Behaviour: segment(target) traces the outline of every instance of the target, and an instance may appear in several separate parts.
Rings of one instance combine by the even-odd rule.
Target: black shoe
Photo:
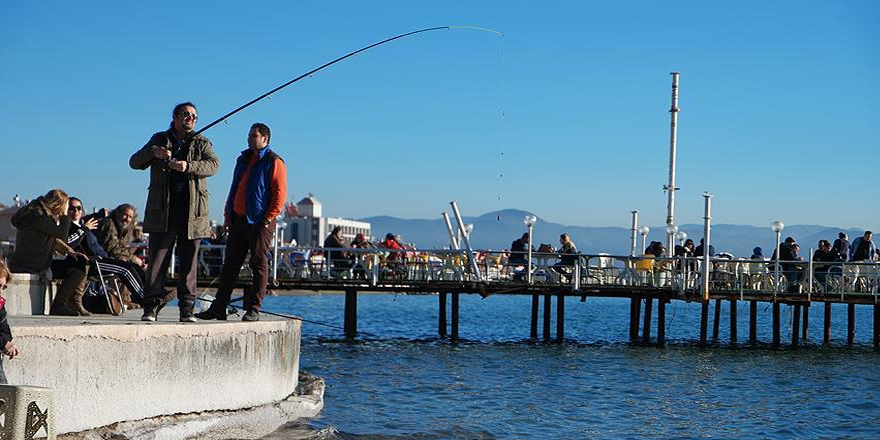
[[[197,318],[203,320],[214,320],[227,321],[227,314],[226,307],[218,307],[212,304],[208,309],[202,312],[193,315]]]
[[[259,321],[260,318],[259,311],[255,309],[249,309],[245,314],[242,319],[242,321],[248,321],[250,322]]]
[[[192,309],[181,309],[180,312],[180,322],[186,322],[193,323],[197,322],[196,318],[193,313]]]
[[[162,298],[152,298],[145,300],[144,308],[144,312],[141,318],[142,321],[146,321],[153,322],[157,320],[157,317],[162,308],[164,308],[165,304]]]

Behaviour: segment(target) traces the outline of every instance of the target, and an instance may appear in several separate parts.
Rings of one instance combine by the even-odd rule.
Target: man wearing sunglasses
[[[165,288],[168,266],[176,242],[180,260],[180,280],[177,287],[177,293],[181,322],[196,322],[193,312],[196,286],[198,246],[201,239],[210,237],[207,178],[215,174],[220,164],[210,141],[202,135],[195,135],[194,130],[198,117],[195,105],[189,101],[173,107],[170,129],[153,134],[146,144],[130,157],[130,168],[142,170],[150,168],[150,183],[143,224],[143,231],[149,234],[149,266],[147,272],[147,293],[142,321],[155,321],[159,310],[164,306]]]

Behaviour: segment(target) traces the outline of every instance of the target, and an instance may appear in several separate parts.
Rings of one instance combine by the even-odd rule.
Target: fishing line
[[[307,323],[339,330],[345,331],[344,327],[338,326],[317,321],[310,320],[300,317],[279,313],[267,311],[261,309],[258,313],[294,320],[296,320]],[[229,306],[234,310],[234,314],[238,315],[238,309],[230,304],[240,301],[245,297],[239,297],[231,300]],[[358,331],[357,333],[378,338],[380,336],[363,331]],[[212,303],[216,300],[200,297],[196,300],[200,300]]]
[[[503,36],[503,33],[491,29],[473,26],[442,26],[422,29],[401,34],[369,45],[344,55],[307,72],[278,86],[254,99],[244,104],[195,132],[190,136],[195,136],[204,132],[219,123],[225,121],[230,117],[239,112],[282,89],[306,77],[310,77],[315,73],[338,62],[380,45],[409,36],[421,33],[444,29],[448,30],[455,29],[468,29],[488,32]]]

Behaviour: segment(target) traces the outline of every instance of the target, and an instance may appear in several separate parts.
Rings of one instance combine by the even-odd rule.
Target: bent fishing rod
[[[498,35],[503,36],[501,32],[491,29],[473,26],[442,26],[422,29],[405,33],[374,43],[362,48],[349,53],[334,60],[324,64],[299,76],[276,87],[219,118],[192,134],[192,137],[202,133],[239,112],[290,85],[321,70],[355,55],[381,45],[409,36],[421,33],[438,30],[465,29],[469,29],[490,32]]]

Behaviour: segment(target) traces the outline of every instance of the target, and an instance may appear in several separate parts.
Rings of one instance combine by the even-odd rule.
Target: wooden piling
[[[880,304],[874,304],[873,323],[873,343],[874,349],[880,348]]]
[[[551,314],[551,294],[544,294],[543,327],[543,338],[545,342],[550,340]]]
[[[737,344],[737,300],[730,300],[730,343],[734,345]]]
[[[708,316],[709,300],[705,300],[702,302],[701,311],[700,338],[700,345],[706,345],[708,322]]]
[[[459,336],[459,301],[460,293],[452,293],[451,304],[451,340],[458,340]]]
[[[803,305],[803,316],[802,329],[802,333],[801,337],[802,341],[807,342],[809,333],[808,329],[809,323],[809,318],[810,302],[805,302]]]
[[[855,304],[848,304],[848,321],[847,340],[847,344],[851,346],[854,342],[855,332]]]
[[[665,344],[666,311],[665,310],[666,303],[666,299],[661,297],[662,298],[658,298],[658,315],[657,340],[657,344],[661,346]]]
[[[793,316],[792,323],[792,340],[791,344],[793,347],[797,347],[799,343],[800,331],[799,327],[800,323],[801,304],[794,304]]]
[[[344,331],[346,338],[354,338],[357,334],[357,291],[353,289],[346,289],[345,292],[344,317]]]
[[[756,345],[757,341],[757,301],[751,299],[750,304],[749,341],[749,344]]]
[[[643,328],[643,336],[642,340],[647,345],[650,341],[652,306],[653,300],[650,298],[645,298],[645,308]]]
[[[713,326],[712,340],[717,341],[719,337],[719,326],[721,307],[721,299],[715,299],[714,317]]]
[[[538,339],[538,324],[539,302],[539,294],[533,294],[532,297],[531,318],[530,333],[530,337],[533,341]]]
[[[823,340],[824,344],[829,344],[831,340],[831,321],[832,317],[831,315],[832,307],[832,303],[828,302],[825,302],[824,309],[824,323]]]
[[[439,304],[438,323],[438,335],[441,337],[447,337],[447,294],[444,292],[440,292],[438,295]]]
[[[563,292],[559,292],[557,296],[557,307],[556,336],[556,340],[558,343],[562,343],[564,338],[564,330],[565,296]]]
[[[780,345],[780,305],[778,302],[774,302],[772,306],[772,334],[773,332],[772,340],[772,346],[777,349]]]
[[[639,323],[641,304],[641,300],[636,297],[631,298],[630,323],[630,340],[633,342],[637,341],[639,336]]]

